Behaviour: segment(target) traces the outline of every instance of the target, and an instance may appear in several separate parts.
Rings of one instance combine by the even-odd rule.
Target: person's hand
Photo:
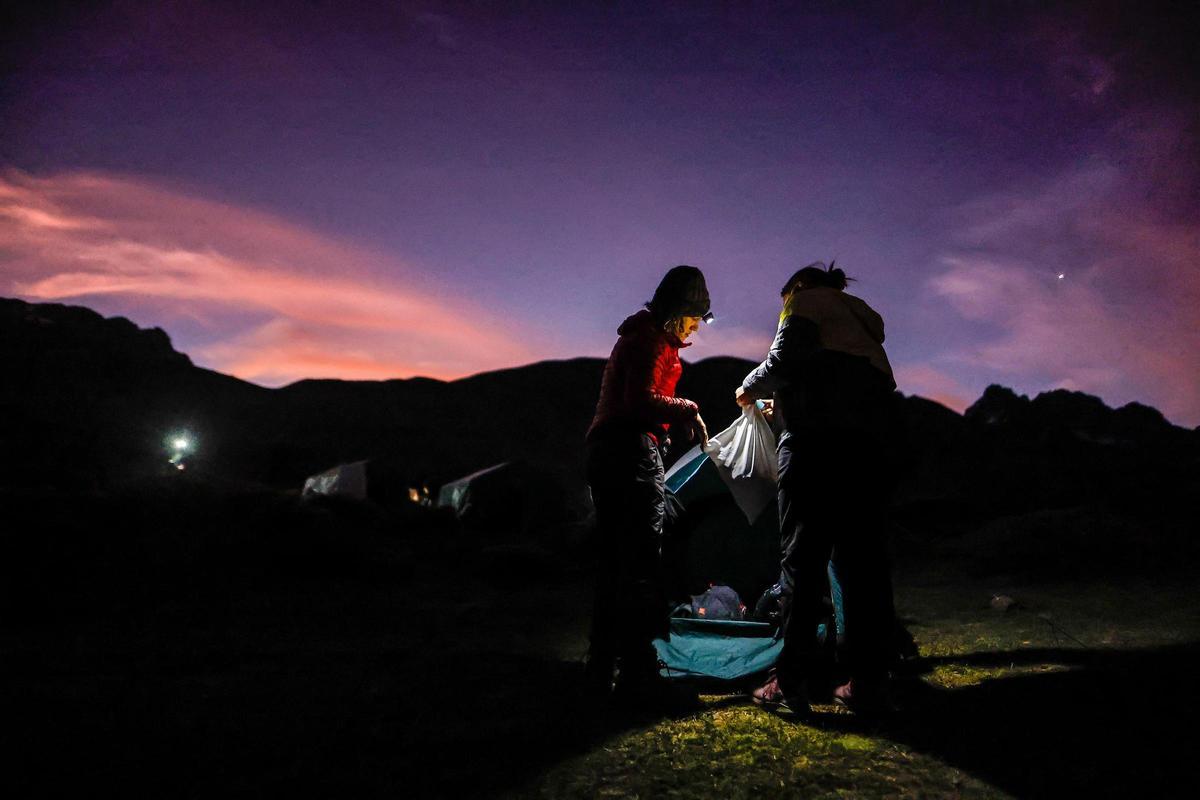
[[[762,402],[762,406],[761,410],[764,417],[768,422],[772,421],[774,413],[773,400],[765,399],[760,402]]]
[[[739,386],[735,391],[735,400],[739,406],[748,406],[754,402],[754,398],[749,395],[745,390],[744,387],[739,385]]]
[[[702,448],[708,443],[708,435],[706,426],[698,411],[691,423],[692,427],[691,432]]]

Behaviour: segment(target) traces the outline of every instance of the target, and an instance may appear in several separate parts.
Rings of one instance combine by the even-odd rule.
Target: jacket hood
[[[842,313],[849,312],[873,341],[881,345],[885,341],[884,324],[882,317],[864,301],[841,290],[827,287],[814,287],[800,290],[792,294],[780,316],[781,322],[793,313],[811,318],[818,322],[832,314],[836,314],[835,309],[843,309]]]
[[[636,331],[647,331],[652,330],[653,326],[652,316],[648,310],[643,309],[626,318],[618,327],[617,332],[620,335],[625,335],[633,333]]]
[[[796,290],[790,295],[780,318],[781,327],[791,316],[806,318],[818,326],[820,333],[820,345],[825,349],[866,357],[876,367],[890,377],[893,373],[884,348],[884,320],[866,302],[841,290],[825,287]]]
[[[676,347],[686,347],[692,344],[680,341],[675,335],[664,332],[657,326],[651,313],[648,309],[642,309],[625,319],[620,325],[617,330],[618,335],[663,335],[667,341]]]
[[[851,310],[859,320],[872,338],[878,343],[882,344],[885,338],[883,318],[869,306],[865,301],[844,292],[837,292],[842,301],[849,306]]]

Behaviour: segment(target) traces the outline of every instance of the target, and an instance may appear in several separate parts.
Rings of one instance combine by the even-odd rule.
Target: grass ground
[[[1192,675],[1200,660],[1197,602],[1191,585],[1132,581],[1125,584],[972,585],[943,579],[932,583],[900,583],[897,602],[919,644],[922,658],[918,674],[899,680],[896,691],[904,712],[886,723],[863,723],[837,706],[817,706],[811,720],[764,712],[739,697],[705,696],[706,710],[685,719],[655,721],[617,733],[583,753],[551,768],[514,792],[514,796],[573,797],[694,797],[704,790],[721,797],[914,797],[1189,796],[1188,764],[1196,736],[1176,729],[1199,705]],[[1019,600],[1007,613],[992,609],[988,599],[999,589]]]
[[[1200,701],[1194,676],[1200,664],[1200,603],[1186,569],[1155,579],[1125,575],[1059,580],[1015,573],[992,575],[962,553],[899,561],[897,606],[920,645],[921,661],[896,687],[904,712],[886,723],[866,723],[829,705],[805,721],[762,711],[737,694],[705,694],[703,710],[676,720],[598,708],[579,693],[579,660],[585,648],[589,575],[537,552],[485,547],[453,539],[440,527],[396,531],[392,520],[342,509],[297,512],[279,499],[270,514],[201,514],[171,535],[150,524],[122,536],[69,521],[127,518],[128,503],[65,511],[48,522],[59,533],[50,550],[6,549],[7,565],[25,571],[8,596],[1,647],[6,672],[3,747],[22,767],[5,777],[16,797],[56,793],[66,788],[152,796],[592,797],[920,797],[1189,796],[1196,738],[1189,728]],[[989,605],[996,593],[1017,601],[1005,612]],[[63,569],[46,571],[54,553],[65,554]],[[263,498],[237,501],[257,509]]]

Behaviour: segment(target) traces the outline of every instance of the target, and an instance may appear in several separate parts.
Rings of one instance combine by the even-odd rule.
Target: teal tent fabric
[[[722,583],[733,587],[751,610],[763,591],[779,579],[779,537],[777,509],[769,506],[752,525],[748,523],[707,454],[697,447],[684,454],[666,474],[665,482],[691,516],[689,540],[685,559],[689,593],[699,594],[711,583]],[[673,618],[669,638],[654,641],[659,658],[665,665],[662,673],[668,677],[734,680],[769,669],[777,658],[783,643],[773,639],[774,626],[759,622]],[[843,628],[840,586],[831,567],[829,573],[839,635]],[[816,633],[823,641],[826,633],[822,624]]]
[[[782,640],[773,639],[774,627],[766,623],[742,621],[710,620],[676,618],[671,620],[669,639],[656,639],[654,643],[659,659],[666,665],[662,670],[663,676],[675,678],[709,678],[732,680],[764,671],[774,664],[782,647]]]
[[[687,514],[688,542],[684,556],[684,571],[687,577],[687,594],[700,594],[711,584],[724,584],[732,587],[751,609],[763,591],[777,581],[779,576],[779,538],[777,508],[772,504],[750,525],[711,460],[699,447],[694,447],[682,456],[667,473],[665,483],[681,503]]]
[[[682,456],[671,468],[666,475],[665,480],[667,488],[678,495],[689,482],[706,463],[708,457],[698,445]],[[711,483],[711,487],[706,486],[704,491],[696,493],[711,494],[718,492],[723,484],[716,475],[717,483]],[[694,493],[700,487],[694,487]]]
[[[760,594],[779,578],[779,539],[776,509],[768,508],[753,525],[748,524],[710,458],[698,446],[683,455],[668,472],[664,481],[689,514],[689,532],[685,566],[690,594],[700,594],[712,583],[726,584],[737,591],[743,603],[753,608]],[[669,638],[654,641],[665,676],[676,678],[704,678],[734,680],[767,670],[777,658],[783,642],[774,640],[775,626],[761,622],[672,618]]]

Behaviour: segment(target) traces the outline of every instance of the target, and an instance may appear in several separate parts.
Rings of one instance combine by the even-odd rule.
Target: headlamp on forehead
[[[710,311],[702,315],[701,318],[702,321],[707,324],[711,324],[715,319],[714,314]]]

